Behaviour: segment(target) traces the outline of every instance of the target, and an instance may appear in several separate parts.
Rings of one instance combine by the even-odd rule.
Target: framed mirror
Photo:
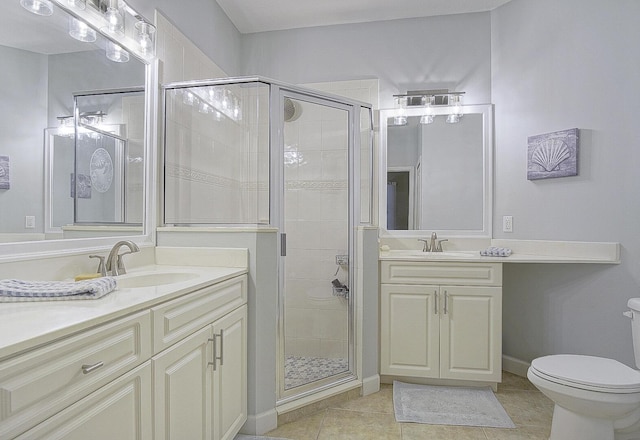
[[[0,157],[3,177],[0,183],[0,256],[17,252],[38,252],[48,249],[73,249],[98,246],[108,240],[86,241],[91,238],[126,236],[140,242],[152,241],[146,213],[152,211],[153,197],[149,197],[150,160],[149,156],[156,91],[156,69],[153,57],[143,58],[128,34],[107,37],[103,25],[107,24],[99,0],[86,0],[86,9],[77,9],[64,2],[54,0],[52,13],[46,16],[33,14],[23,8],[18,0],[11,0],[0,6],[0,55],[4,61],[0,73],[0,91],[4,97],[0,104]]]
[[[380,214],[379,223],[383,234],[399,236],[426,236],[432,232],[445,236],[466,236],[491,237],[493,180],[493,105],[465,105],[458,122],[453,123],[449,117],[450,108],[446,106],[431,106],[429,113],[432,118],[425,118],[426,112],[424,107],[380,110]]]

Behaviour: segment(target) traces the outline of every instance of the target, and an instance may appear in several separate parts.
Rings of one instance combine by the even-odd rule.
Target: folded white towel
[[[510,256],[512,252],[510,248],[494,247],[493,246],[479,252],[483,256],[501,257],[505,257]]]
[[[114,290],[118,286],[115,277],[102,277],[94,279],[76,282],[56,281],[29,281],[12,279],[0,280],[0,302],[25,301],[60,300],[91,299],[97,299],[102,297]]]

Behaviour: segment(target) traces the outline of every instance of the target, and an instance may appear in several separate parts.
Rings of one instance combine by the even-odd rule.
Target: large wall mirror
[[[463,114],[456,123],[446,120],[450,110],[447,106],[430,108],[433,118],[424,119],[425,109],[420,107],[385,110],[380,110],[380,224],[383,234],[402,236],[424,236],[433,232],[446,236],[468,236],[491,237],[493,146],[493,109],[491,105],[463,105]]]
[[[0,57],[3,61],[0,72],[0,178],[0,246],[23,241],[36,251],[41,249],[31,243],[113,236],[143,236],[148,197],[145,185],[149,159],[147,155],[152,115],[147,114],[153,100],[153,66],[133,51],[127,51],[128,36],[109,40],[101,32],[100,19],[107,23],[99,0],[86,0],[86,9],[77,10],[63,2],[54,1],[52,14],[36,15],[22,7],[19,0],[7,0],[0,7]],[[90,27],[75,18],[95,15],[98,19]],[[74,245],[82,247],[84,242],[79,241]]]

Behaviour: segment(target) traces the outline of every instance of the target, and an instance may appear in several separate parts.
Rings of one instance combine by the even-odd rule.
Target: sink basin
[[[182,272],[160,272],[156,273],[128,274],[117,278],[117,283],[119,288],[134,288],[159,286],[176,283],[187,281],[198,277],[198,274]]]
[[[479,253],[471,251],[455,251],[433,252],[424,252],[420,250],[389,250],[391,251],[384,252],[383,255],[411,258],[432,259],[470,259],[479,257]]]

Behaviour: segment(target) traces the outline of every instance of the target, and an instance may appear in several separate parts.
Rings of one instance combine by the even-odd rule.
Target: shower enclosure
[[[372,118],[370,105],[350,99],[261,78],[252,77],[178,83],[165,86],[165,122],[164,223],[168,225],[246,225],[278,227],[277,255],[279,275],[277,380],[278,386],[278,403],[284,403],[357,378],[354,317],[357,304],[355,233],[357,225],[371,220]]]

